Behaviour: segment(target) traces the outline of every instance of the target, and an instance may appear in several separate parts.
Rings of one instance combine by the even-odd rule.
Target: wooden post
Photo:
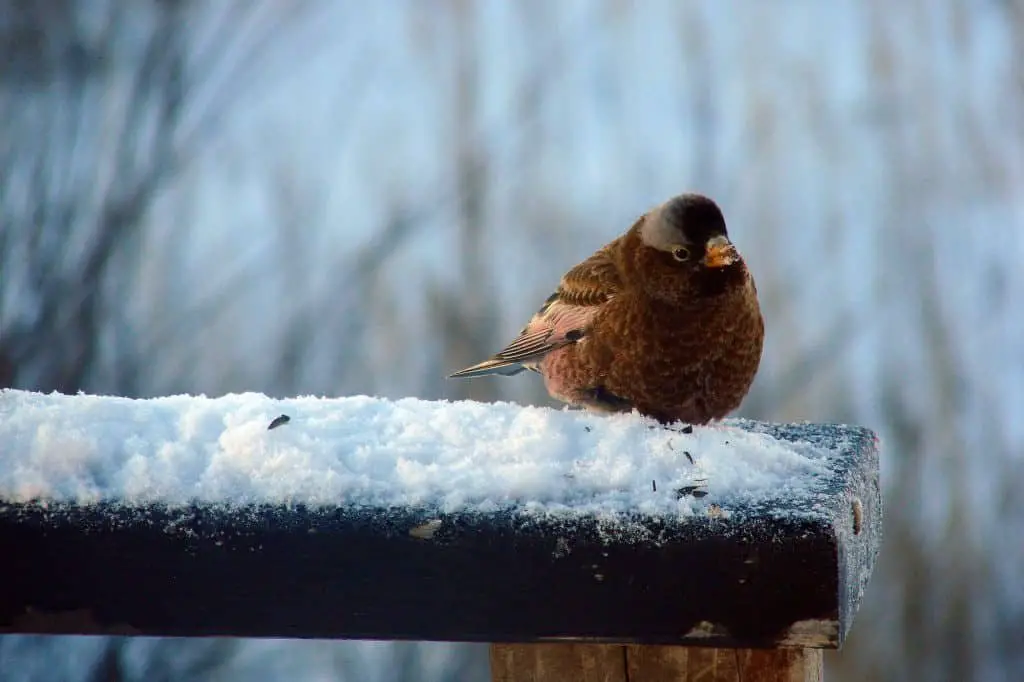
[[[581,682],[819,682],[822,678],[822,650],[789,648],[775,649],[738,649],[665,646],[580,644],[493,644],[491,648],[492,682],[559,682],[566,680]]]

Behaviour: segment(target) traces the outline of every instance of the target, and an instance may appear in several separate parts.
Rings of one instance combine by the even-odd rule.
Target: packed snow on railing
[[[850,443],[777,440],[757,423],[732,420],[691,429],[665,428],[636,414],[610,415],[499,403],[390,400],[368,397],[272,399],[260,394],[234,394],[216,398],[179,396],[140,400],[103,396],[43,394],[9,390],[0,393],[0,502],[64,501],[80,504],[108,501],[130,504],[302,504],[316,506],[431,507],[441,511],[495,511],[511,507],[544,513],[679,515],[703,513],[711,503],[727,516],[731,505],[814,498],[830,474],[830,462]]]

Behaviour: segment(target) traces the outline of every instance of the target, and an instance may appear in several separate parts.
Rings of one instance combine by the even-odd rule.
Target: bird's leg
[[[573,402],[577,404],[593,410],[605,412],[627,412],[633,409],[633,404],[628,400],[612,393],[602,386],[596,386],[577,390]]]

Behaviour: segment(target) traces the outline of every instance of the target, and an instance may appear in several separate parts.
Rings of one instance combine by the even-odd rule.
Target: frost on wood
[[[880,534],[877,446],[873,433],[856,427],[770,424],[736,420],[686,431],[665,429],[637,415],[608,416],[512,405],[367,398],[273,400],[253,393],[213,399],[183,396],[147,400],[0,392],[0,550],[57,552],[62,531],[75,540],[80,562],[102,564],[107,551],[118,551],[120,571],[129,571],[132,549],[140,551],[138,571],[155,579],[152,557],[162,555],[164,618],[135,599],[117,619],[95,619],[98,625],[154,634],[228,634],[532,641],[583,638],[624,641],[835,646],[841,642],[872,568]],[[273,592],[278,615],[245,616],[222,582],[204,604],[223,596],[236,612],[193,621],[186,596],[173,597],[169,582],[185,589],[178,571],[200,571],[223,552],[253,581],[246,593]],[[39,631],[39,596],[22,600],[34,615],[7,613],[9,631]],[[45,593],[39,569],[27,566],[18,590]],[[303,573],[292,603],[307,621],[288,620],[290,570]],[[403,616],[395,594],[444,617]],[[82,583],[78,608],[99,597]],[[318,586],[316,606],[305,592]]]

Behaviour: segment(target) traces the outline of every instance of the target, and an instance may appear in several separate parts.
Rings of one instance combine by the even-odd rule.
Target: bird
[[[761,362],[765,330],[754,278],[728,234],[723,212],[713,200],[701,194],[683,193],[643,213],[626,232],[571,269],[513,341],[488,359],[451,374],[449,378],[468,378],[492,375],[512,376],[528,369],[541,374],[550,397],[576,407],[603,413],[637,412],[665,424],[679,422],[694,425],[720,420],[739,407],[751,386]]]

